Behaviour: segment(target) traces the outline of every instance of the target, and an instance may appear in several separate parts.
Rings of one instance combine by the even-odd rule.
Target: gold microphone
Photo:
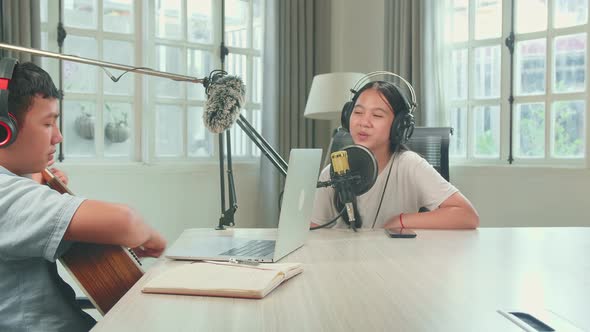
[[[335,173],[341,176],[345,175],[346,173],[350,171],[350,168],[348,160],[348,155],[346,151],[336,151],[331,154],[332,166]]]
[[[349,172],[350,174],[350,169],[347,152],[343,150],[331,153],[332,166],[334,173],[339,177],[347,176]],[[345,205],[347,211],[348,219],[353,226],[355,220],[353,202],[352,204],[353,197],[352,193],[348,187],[345,183],[343,186],[339,186],[337,190],[341,200]]]

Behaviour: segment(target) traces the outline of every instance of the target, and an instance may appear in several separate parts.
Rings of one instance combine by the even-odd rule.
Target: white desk
[[[184,263],[162,259],[143,277],[97,325],[93,331],[384,331],[523,331],[495,311],[499,309],[534,311],[549,310],[585,330],[590,330],[590,228],[517,228],[489,229],[485,228],[474,231],[433,231],[419,230],[417,239],[390,239],[380,230],[355,233],[348,230],[322,230],[312,232],[306,245],[282,260],[305,263],[304,273],[280,286],[262,300],[145,294],[139,290],[146,281],[166,268]]]

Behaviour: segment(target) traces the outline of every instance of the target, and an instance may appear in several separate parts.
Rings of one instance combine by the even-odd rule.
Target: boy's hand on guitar
[[[59,179],[64,185],[68,184],[69,180],[66,174],[62,171],[56,168],[51,168],[50,170],[53,175]],[[47,182],[43,177],[41,173],[35,173],[31,175],[31,178],[35,181],[41,184],[46,184]]]
[[[68,185],[69,180],[66,174],[60,170],[56,168],[51,168],[50,170],[54,175],[56,177],[65,185]]]
[[[166,247],[166,241],[160,234],[153,230],[149,239],[141,245],[139,247],[133,248],[133,252],[134,251],[138,257],[160,257]]]

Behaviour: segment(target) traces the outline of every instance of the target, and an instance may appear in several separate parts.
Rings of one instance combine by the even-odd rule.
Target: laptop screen
[[[281,208],[276,243],[274,259],[276,261],[304,244],[309,230],[310,220],[314,202],[322,151],[321,149],[292,149],[290,155],[288,171],[284,189],[284,193]]]

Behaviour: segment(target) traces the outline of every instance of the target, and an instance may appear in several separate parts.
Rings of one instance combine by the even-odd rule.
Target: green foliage
[[[496,155],[498,152],[498,148],[497,143],[491,130],[488,130],[481,134],[477,137],[476,144],[476,154],[481,155],[487,155],[485,156]]]
[[[517,150],[519,155],[530,157],[542,157],[544,154],[545,125],[544,118],[544,111],[542,107],[535,107],[532,105],[523,106],[523,109],[520,114],[519,125],[518,129],[520,134],[519,141],[517,142]]]
[[[556,107],[555,110],[556,114],[554,126],[554,152],[555,156],[564,157],[577,157],[583,155],[583,145],[581,129],[578,122],[579,120],[579,112],[575,108],[569,107],[570,103],[556,103]]]

